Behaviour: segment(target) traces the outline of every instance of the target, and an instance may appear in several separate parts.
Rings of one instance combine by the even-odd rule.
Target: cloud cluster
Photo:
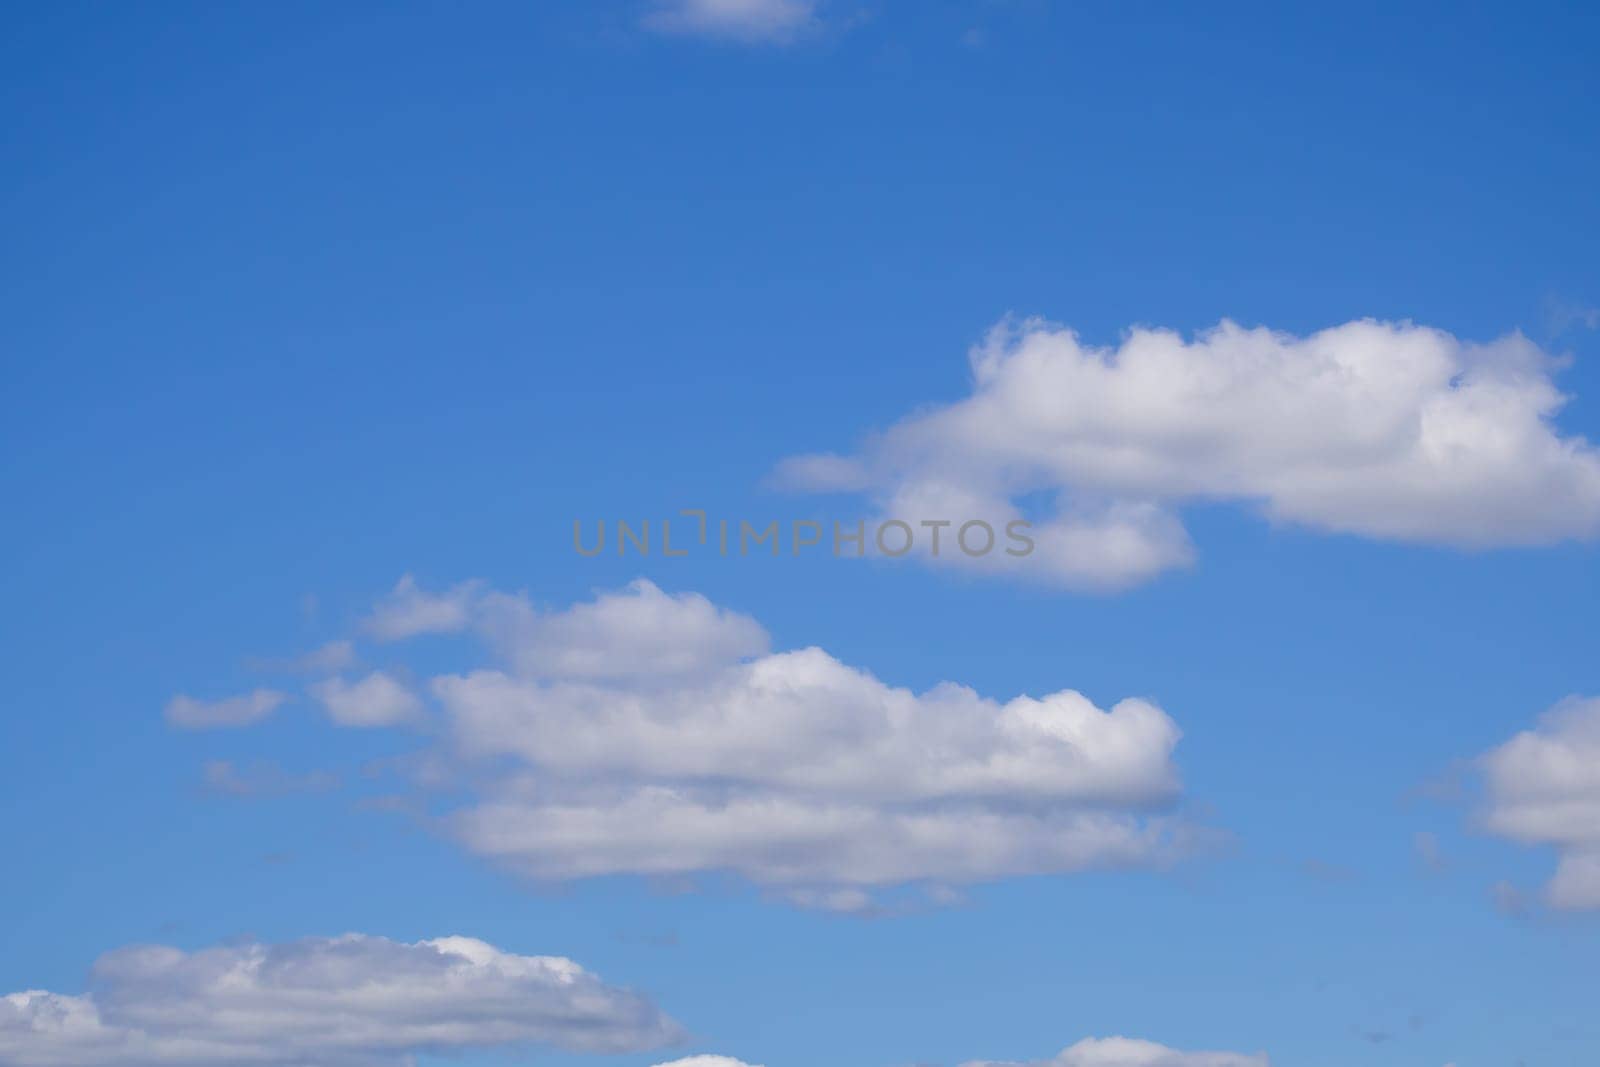
[[[659,0],[643,18],[644,26],[658,32],[699,36],[750,44],[791,42],[817,25],[817,0]]]
[[[1182,1052],[1152,1042],[1121,1037],[1085,1039],[1064,1050],[1053,1058],[1027,1064],[992,1061],[974,1061],[961,1067],[1271,1067],[1265,1055],[1247,1055],[1229,1052]]]
[[[1103,710],[1075,690],[997,701],[950,682],[919,693],[891,685],[814,647],[775,652],[758,622],[693,594],[670,595],[645,580],[563,610],[539,610],[526,598],[467,583],[435,595],[407,577],[381,602],[364,628],[387,637],[466,629],[478,638],[489,660],[475,669],[435,676],[420,685],[432,703],[428,746],[415,761],[417,786],[442,786],[458,802],[440,813],[436,824],[469,850],[534,879],[556,881],[617,874],[674,877],[731,873],[806,906],[847,911],[872,910],[880,890],[913,886],[941,899],[956,885],[1013,876],[1169,864],[1203,845],[1209,834],[1174,811],[1182,790],[1173,757],[1181,731],[1155,703],[1132,697]],[[424,714],[421,699],[380,672],[359,683],[325,682],[312,687],[337,723],[401,726]]]
[[[727,871],[811,905],[854,910],[872,906],[868,889],[914,883],[948,884],[1097,867],[1161,864],[1183,853],[1192,831],[1161,813],[1180,793],[1172,755],[1181,734],[1169,716],[1148,701],[1129,698],[1104,711],[1073,690],[998,702],[948,682],[921,694],[892,686],[815,648],[773,653],[759,624],[693,595],[672,596],[644,581],[565,611],[539,614],[524,598],[489,593],[482,599],[481,626],[501,665],[434,678],[429,687],[446,720],[447,751],[440,754],[475,798],[445,821],[464,846],[536,879],[556,880],[615,874],[674,876]]]
[[[1483,819],[1488,831],[1520,843],[1555,846],[1559,857],[1555,875],[1545,889],[1546,903],[1561,910],[1600,910],[1600,699],[1570,699],[1545,713],[1533,729],[1523,731],[1479,759],[1488,801]]]
[[[1087,345],[1069,329],[1032,320],[1001,323],[972,353],[973,393],[954,404],[908,417],[868,443],[857,456],[817,455],[792,458],[780,468],[780,480],[798,488],[868,493],[887,515],[909,521],[980,518],[998,527],[1020,516],[1033,518],[1037,551],[1022,561],[944,556],[959,565],[1006,569],[1069,587],[1111,589],[1135,584],[1191,561],[1194,551],[1179,516],[1182,506],[1210,502],[1246,503],[1276,521],[1385,540],[1468,547],[1536,545],[1600,534],[1600,452],[1582,438],[1560,436],[1552,421],[1565,399],[1553,382],[1554,361],[1518,334],[1480,345],[1413,324],[1353,321],[1303,337],[1226,322],[1189,340],[1170,330],[1134,328],[1115,349]]]
[[[494,1047],[550,1046],[581,1052],[614,1053],[657,1048],[681,1038],[680,1028],[645,998],[603,983],[568,958],[515,956],[478,940],[456,937],[406,944],[363,934],[274,945],[245,944],[187,953],[174,948],[142,945],[109,953],[94,964],[90,993],[73,996],[32,990],[0,997],[0,1061],[12,1067],[165,1067],[176,1065],[250,1064],[271,1067],[402,1067],[419,1054],[447,1054]]]

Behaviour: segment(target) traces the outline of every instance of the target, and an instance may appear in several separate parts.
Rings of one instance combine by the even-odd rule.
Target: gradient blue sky
[[[868,432],[968,392],[967,350],[1004,314],[1046,316],[1106,345],[1136,323],[1198,331],[1226,318],[1300,335],[1362,317],[1416,321],[1479,342],[1518,330],[1567,365],[1560,433],[1599,437],[1600,24],[1587,5],[1127,5],[881,2],[823,5],[817,25],[784,43],[652,30],[637,4],[7,4],[1,46],[0,484],[7,698],[0,734],[7,869],[0,881],[0,990],[80,991],[97,955],[128,943],[206,944],[363,931],[407,941],[463,933],[520,953],[559,953],[653,996],[698,1036],[690,1048],[775,1066],[867,1067],[1045,1057],[1087,1035],[1129,1034],[1188,1049],[1263,1050],[1288,1067],[1575,1067],[1600,1060],[1598,937],[1592,914],[1503,915],[1490,892],[1502,880],[1536,895],[1555,857],[1476,830],[1473,800],[1436,787],[1569,694],[1600,694],[1595,617],[1600,571],[1593,543],[1472,551],[1317,533],[1222,502],[1185,511],[1198,562],[1121,593],[1088,595],[899,563],[573,555],[572,519],[657,518],[691,506],[730,516],[806,516],[849,506],[775,490],[768,475],[785,456],[854,447]],[[434,589],[473,577],[559,607],[641,577],[755,616],[782,649],[813,645],[913,690],[951,678],[1001,699],[1074,687],[1099,704],[1146,695],[1179,722],[1186,804],[1231,842],[1172,871],[1042,876],[974,886],[964,905],[871,920],[798,909],[733,880],[683,890],[628,876],[532,888],[406,817],[362,802],[393,789],[361,768],[419,747],[407,734],[331,730],[302,697],[248,731],[178,732],[161,715],[175,692],[216,697],[275,682],[252,665],[344,637],[403,573]],[[214,759],[338,775],[337,789],[238,799],[206,790],[201,768]],[[639,1067],[671,1056],[555,1054],[539,1062]],[[457,653],[442,640],[406,654],[419,674]],[[1441,870],[1417,854],[1416,834],[1436,835]]]

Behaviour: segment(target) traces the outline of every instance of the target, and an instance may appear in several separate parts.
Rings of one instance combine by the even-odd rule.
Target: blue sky
[[[1580,5],[1278,7],[1013,3],[10,6],[1,45],[0,524],[10,694],[0,723],[8,875],[0,880],[0,990],[97,996],[104,1024],[130,991],[210,1014],[193,986],[172,975],[120,980],[96,959],[129,945],[302,947],[352,931],[409,945],[454,934],[508,954],[571,957],[609,985],[639,991],[691,1036],[658,1048],[643,1024],[617,1025],[632,1052],[526,1031],[543,1064],[645,1067],[701,1052],[772,1067],[1040,1062],[1086,1038],[1129,1037],[1234,1058],[1134,1060],[1173,1065],[1580,1065],[1600,1056],[1593,1012],[1599,902],[1553,891],[1558,860],[1578,871],[1600,837],[1594,451],[1600,433],[1600,18]],[[1184,846],[1121,855],[1125,861],[905,864],[861,915],[808,905],[807,893],[859,892],[859,865],[825,849],[782,878],[723,836],[670,877],[643,870],[673,834],[577,839],[577,855],[613,857],[597,878],[543,846],[497,860],[449,820],[514,794],[500,779],[508,759],[590,814],[617,814],[583,790],[675,780],[651,760],[688,758],[726,679],[814,645],[880,687],[923,694],[942,680],[984,696],[960,714],[989,723],[1017,696],[1080,692],[1096,725],[1133,697],[1182,732],[1170,752],[1140,733],[1137,766],[1108,755],[1092,806],[1141,829],[1178,826]],[[1047,523],[1077,513],[1154,502],[1186,548],[1114,581],[934,566],[926,559],[577,555],[572,523],[673,518],[871,520],[935,479]],[[582,765],[573,735],[531,757],[502,733],[474,735],[489,763],[462,761],[462,708],[431,683],[496,670],[541,693],[530,722],[556,724],[562,686],[591,685],[603,716],[638,695],[648,714],[684,714],[677,742],[631,763]],[[857,689],[808,704],[774,768],[733,770],[761,802],[791,799],[786,776],[839,759],[856,716],[890,716],[901,697]],[[1168,337],[1185,375],[1108,379],[1105,395],[1028,421],[1056,366],[1133,366],[1128,337]],[[1384,450],[1359,434],[1373,410],[1409,427],[1484,381],[1496,387],[1459,439],[1439,453]],[[367,729],[343,726],[317,688],[382,672],[418,703]],[[998,322],[1040,319],[1000,343],[1022,408],[985,408],[969,354]],[[257,689],[285,694],[259,722],[186,730],[170,712],[177,695],[215,703]],[[962,799],[1004,840],[1041,801],[1018,777]],[[826,453],[858,464],[856,482],[798,486],[793,458]],[[917,767],[883,769],[874,818],[912,804]],[[1379,386],[1304,376],[1319,358],[1357,359]],[[0,1063],[43,1063],[0,1013]],[[524,1062],[501,1041],[466,1042],[473,1063]],[[728,681],[728,714],[778,714]],[[352,642],[350,662],[293,663],[330,642]],[[923,730],[890,731],[886,759],[914,752]],[[662,642],[709,665],[653,668]],[[1053,432],[1081,434],[1094,456],[1064,458]],[[1407,393],[1410,360],[1450,372]],[[1104,455],[1129,453],[1163,472],[1133,477]],[[532,630],[496,628],[524,593]],[[1319,334],[1364,319],[1393,324],[1375,335]],[[624,678],[556,657],[599,652]],[[1277,332],[1215,340],[1220,321]],[[616,629],[573,605],[613,603]]]

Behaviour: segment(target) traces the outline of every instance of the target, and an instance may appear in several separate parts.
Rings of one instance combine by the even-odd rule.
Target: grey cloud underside
[[[1600,454],[1583,438],[1561,436],[1552,421],[1565,400],[1553,381],[1557,363],[1518,334],[1479,346],[1411,323],[1352,322],[1303,337],[1227,323],[1187,341],[1172,331],[1134,328],[1115,349],[1088,346],[1066,328],[1032,321],[1002,324],[972,353],[973,391],[962,401],[907,418],[872,440],[859,455],[796,456],[780,468],[781,479],[798,488],[867,493],[887,516],[915,520],[983,518],[998,526],[1020,515],[1031,494],[1053,497],[1053,507],[1032,517],[1037,551],[1023,561],[948,553],[938,561],[1079,588],[1119,589],[1189,563],[1195,552],[1179,517],[1185,504],[1237,501],[1277,521],[1383,540],[1477,548],[1545,544],[1600,534]]]
[[[0,997],[0,1063],[14,1067],[169,1067],[244,1063],[264,1067],[404,1067],[416,1055],[501,1047],[548,1046],[583,1052],[630,1052],[662,1047],[681,1038],[682,1030],[647,999],[607,984],[566,958],[517,956],[472,939],[456,937],[406,944],[361,934],[276,945],[248,944],[187,953],[168,947],[140,946],[108,953],[93,968],[89,993],[73,996],[31,990]]]

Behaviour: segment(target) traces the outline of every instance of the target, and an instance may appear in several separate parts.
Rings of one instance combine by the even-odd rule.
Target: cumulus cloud
[[[1065,327],[1033,320],[1001,323],[971,352],[972,394],[958,402],[908,417],[869,442],[859,455],[796,456],[780,467],[780,480],[801,489],[868,493],[886,516],[908,520],[1032,518],[1037,552],[1019,560],[946,554],[942,562],[995,568],[1076,588],[1118,588],[1142,582],[1194,558],[1179,512],[1186,505],[1224,501],[1248,505],[1275,521],[1383,540],[1474,548],[1545,544],[1600,534],[1600,453],[1583,438],[1560,436],[1552,421],[1565,399],[1552,380],[1556,363],[1520,334],[1479,345],[1412,323],[1351,322],[1303,337],[1226,322],[1189,340],[1170,330],[1135,328],[1114,348],[1091,346]]]
[[[658,1064],[654,1067],[761,1067],[761,1065],[747,1063],[733,1058],[716,1055],[699,1055]]]
[[[563,610],[540,609],[525,597],[467,585],[460,609],[489,656],[477,669],[433,676],[422,688],[437,707],[440,729],[414,761],[417,785],[461,800],[434,822],[469,850],[536,880],[558,881],[605,875],[688,876],[731,873],[807,907],[867,913],[881,891],[913,886],[937,899],[952,886],[1013,876],[1169,864],[1205,845],[1210,834],[1177,812],[1182,786],[1173,758],[1181,733],[1169,715],[1151,701],[1132,697],[1103,708],[1072,689],[999,701],[948,681],[920,693],[891,685],[814,647],[775,652],[759,622],[691,593],[673,594],[641,581]],[[352,687],[321,692],[339,721],[396,722],[351,699]],[[424,603],[438,599],[412,585],[404,596]]]
[[[548,616],[498,594],[486,600],[485,627],[504,664],[435,678],[430,686],[449,726],[444,758],[477,797],[445,820],[454,836],[469,848],[537,879],[558,880],[615,874],[681,875],[730,871],[803,902],[849,911],[870,907],[868,889],[921,882],[954,883],[1110,866],[1166,863],[1190,844],[1188,827],[1162,815],[1181,788],[1171,757],[1181,732],[1160,707],[1132,698],[1103,710],[1074,690],[999,702],[949,682],[921,694],[891,686],[815,647],[771,654],[759,624],[691,595],[670,596],[646,581]],[[508,613],[524,622],[507,628]]]
[[[680,1039],[680,1028],[644,997],[606,984],[568,958],[516,956],[471,938],[451,937],[409,944],[356,934],[276,945],[244,944],[189,953],[162,946],[135,946],[104,955],[93,967],[90,992],[78,996],[31,990],[0,997],[0,1061],[12,1067],[162,1067],[173,1065],[250,1064],[265,1067],[403,1067],[420,1054],[447,1054],[494,1047],[549,1046],[575,1051],[605,1053],[644,1051]]]
[[[645,27],[664,33],[692,35],[750,43],[788,43],[817,25],[817,0],[662,0],[653,5],[643,18]]]
[[[1091,1038],[1078,1042],[1051,1059],[1021,1063],[993,1061],[972,1061],[961,1067],[1270,1067],[1270,1060],[1263,1054],[1250,1055],[1228,1052],[1182,1052],[1152,1042],[1121,1037],[1099,1039]]]
[[[402,683],[384,671],[374,671],[353,684],[337,677],[311,685],[311,692],[323,705],[334,722],[342,726],[359,727],[377,727],[403,724],[417,720],[424,712],[423,702]]]
[[[1483,820],[1486,830],[1519,843],[1554,846],[1558,856],[1556,872],[1545,889],[1546,904],[1561,910],[1600,910],[1600,699],[1573,699],[1563,702],[1543,715],[1533,729],[1521,732],[1479,759],[1487,796]]]
[[[164,710],[165,719],[171,725],[184,729],[209,729],[239,727],[252,724],[266,718],[288,698],[282,692],[259,688],[249,693],[208,702],[180,694],[169,701]]]

